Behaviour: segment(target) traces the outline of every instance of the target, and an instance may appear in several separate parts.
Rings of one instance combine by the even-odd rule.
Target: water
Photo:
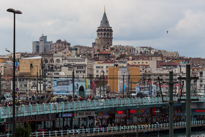
[[[205,137],[205,130],[200,127],[196,128],[192,128],[191,135],[191,137]],[[179,129],[181,130],[177,129],[179,130],[174,130],[174,137],[186,137],[186,130],[184,129]],[[147,133],[143,134],[141,133],[140,132],[139,137],[158,137],[158,132],[153,132],[155,133]],[[159,137],[169,137],[169,132],[167,131],[163,131],[159,132]]]

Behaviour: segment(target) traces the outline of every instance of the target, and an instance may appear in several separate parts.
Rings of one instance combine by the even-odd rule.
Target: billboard
[[[73,93],[73,83],[72,79],[64,78],[66,79],[54,79],[53,82],[53,94],[56,95],[72,95]],[[77,79],[75,79],[74,85],[75,83],[74,88],[75,94],[79,94],[77,92],[78,86]]]

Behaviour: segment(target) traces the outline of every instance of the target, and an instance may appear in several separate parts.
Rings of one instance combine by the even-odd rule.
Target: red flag
[[[93,82],[95,81],[92,81],[92,85],[93,87],[97,85]]]

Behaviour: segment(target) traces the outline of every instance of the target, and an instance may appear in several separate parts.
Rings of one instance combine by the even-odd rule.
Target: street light
[[[18,14],[22,14],[22,12],[21,11],[10,8],[6,10],[8,11],[6,12],[10,12],[14,14],[14,21],[13,36],[13,132],[12,136],[15,137],[15,15]]]
[[[71,65],[73,69],[72,72],[72,76],[73,88],[73,99],[75,95],[74,86],[74,77],[75,79],[74,71],[74,67],[75,63],[72,63],[72,65],[70,64]]]
[[[137,133],[136,137],[138,137],[138,119],[139,107],[137,107]]]
[[[102,70],[101,72],[103,73],[103,93],[104,95],[102,96],[105,96],[104,85],[104,73],[106,73]],[[100,82],[100,84],[101,84],[101,83]]]

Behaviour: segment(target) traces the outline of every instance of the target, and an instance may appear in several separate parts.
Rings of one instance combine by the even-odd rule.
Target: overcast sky
[[[107,15],[110,25],[113,29],[113,45],[122,44],[120,45],[145,46],[150,46],[159,49],[171,51],[178,51],[180,56],[195,57],[201,57],[205,58],[205,0],[124,0],[0,0],[0,48],[1,46],[0,54],[6,54],[5,49],[6,48],[13,51],[13,14],[6,12],[7,8],[12,8],[20,10],[24,13],[16,16],[16,52],[32,52],[32,41],[37,41],[42,34],[47,36],[48,41],[56,42],[57,39],[65,40],[71,43],[71,46],[76,45],[80,45],[91,46],[95,40],[97,27],[99,26],[103,15],[105,4]]]

